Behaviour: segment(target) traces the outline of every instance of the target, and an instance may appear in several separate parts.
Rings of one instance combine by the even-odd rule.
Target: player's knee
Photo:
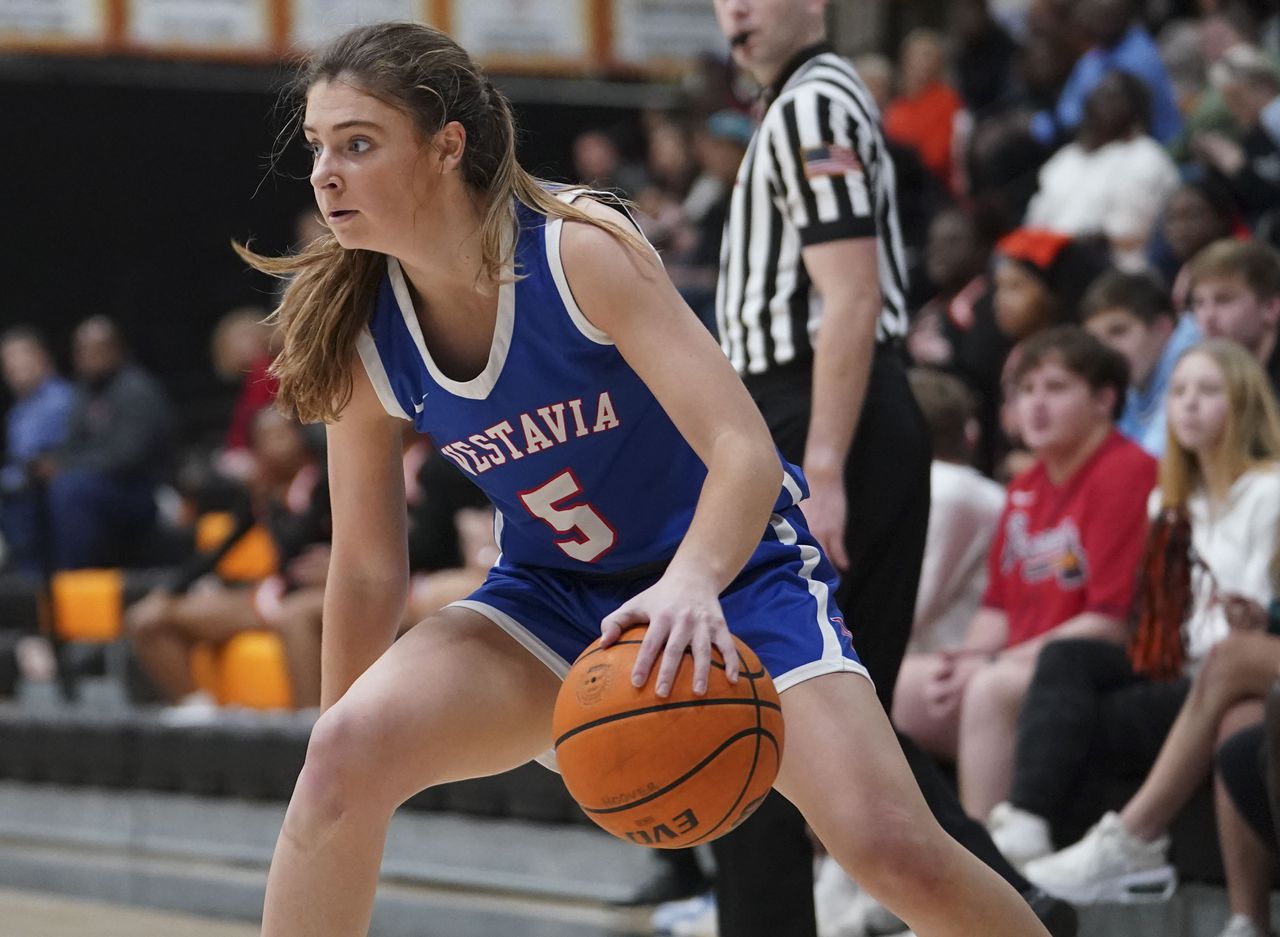
[[[851,875],[880,900],[893,903],[902,897],[938,888],[942,885],[938,852],[940,832],[929,818],[922,819],[903,811],[891,809],[876,812],[874,820],[869,822],[866,814],[862,814],[858,822],[862,827],[852,846],[849,862]]]
[[[368,723],[356,714],[348,714],[340,704],[325,713],[317,722],[312,732],[304,765],[298,779],[286,821],[290,833],[304,839],[329,829],[350,816],[394,809],[394,804],[385,804],[372,752],[373,745],[367,736]]]

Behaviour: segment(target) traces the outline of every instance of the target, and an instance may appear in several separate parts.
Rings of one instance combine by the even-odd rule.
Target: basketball
[[[735,638],[742,665],[736,685],[728,682],[720,653],[714,647],[706,694],[700,697],[693,694],[693,658],[686,650],[667,698],[659,698],[654,690],[657,664],[643,687],[633,687],[630,674],[647,628],[629,628],[615,645],[603,650],[598,639],[585,650],[567,674],[557,699],[553,720],[556,757],[566,787],[588,817],[611,834],[633,843],[656,848],[678,848],[709,842],[732,829],[749,816],[768,793],[779,769],[784,732],[779,698],[768,673],[752,650]]]

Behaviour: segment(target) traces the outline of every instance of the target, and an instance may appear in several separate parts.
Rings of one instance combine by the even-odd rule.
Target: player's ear
[[[459,169],[465,152],[466,144],[466,130],[459,121],[448,121],[436,134],[433,143],[438,156],[441,173]]]

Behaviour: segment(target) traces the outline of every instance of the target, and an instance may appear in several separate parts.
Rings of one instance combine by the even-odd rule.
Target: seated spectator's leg
[[[319,707],[321,690],[321,634],[324,587],[302,588],[285,597],[271,623],[284,644],[293,694],[293,703],[296,708]]]
[[[26,573],[39,574],[45,572],[44,540],[43,491],[26,490],[0,496],[0,532],[9,551],[9,566]]]
[[[1265,777],[1272,821],[1275,828],[1276,845],[1280,848],[1280,679],[1273,683],[1265,702],[1264,751]]]
[[[115,481],[111,497],[104,506],[107,526],[111,540],[110,545],[116,559],[108,559],[107,565],[125,565],[121,560],[130,546],[144,540],[155,528],[158,516],[155,487],[151,482],[141,480]]]
[[[961,803],[970,816],[981,821],[986,819],[995,805],[1008,797],[1019,714],[1034,672],[1035,662],[1033,658],[1004,655],[975,673],[966,690],[961,707],[957,767]]]
[[[1191,691],[1151,771],[1138,791],[1121,812],[1120,818],[1128,830],[1143,840],[1154,841],[1165,833],[1176,816],[1210,772],[1215,744],[1223,718],[1238,701],[1264,698],[1280,666],[1280,638],[1257,632],[1235,632],[1214,647],[1192,685]]]
[[[931,755],[950,761],[956,759],[960,716],[960,696],[944,709],[928,699],[928,690],[934,680],[934,676],[943,664],[941,656],[934,654],[911,654],[903,659],[894,692],[892,711],[892,720],[899,732],[913,739],[918,746]]]
[[[1015,807],[1044,819],[1055,827],[1062,821],[1080,787],[1101,722],[1102,701],[1112,692],[1137,681],[1124,649],[1108,641],[1070,639],[1051,642],[1042,649],[1018,721],[1009,800]]]
[[[254,606],[251,589],[216,588],[208,591],[179,596],[167,596],[154,592],[126,612],[127,631],[143,668],[168,700],[176,702],[196,690],[190,670],[190,651],[197,642],[220,643],[241,632],[264,628],[263,623]]]
[[[1237,807],[1223,779],[1219,776],[1215,781],[1215,807],[1219,840],[1224,866],[1230,908],[1233,914],[1243,914],[1250,918],[1263,934],[1269,933],[1269,888],[1273,870],[1272,855],[1267,843],[1251,826]],[[1258,725],[1262,718],[1262,700],[1254,699],[1237,704],[1228,711],[1221,722],[1218,739],[1222,745],[1245,728]],[[1255,753],[1252,766],[1256,774],[1260,765]]]

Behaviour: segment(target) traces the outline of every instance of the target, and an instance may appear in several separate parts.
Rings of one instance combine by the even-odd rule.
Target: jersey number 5
[[[617,538],[616,532],[590,504],[564,505],[566,501],[581,493],[581,487],[571,470],[567,469],[537,488],[520,493],[520,498],[528,511],[558,532],[569,536],[555,541],[557,546],[570,557],[581,562],[594,562],[614,546]]]

